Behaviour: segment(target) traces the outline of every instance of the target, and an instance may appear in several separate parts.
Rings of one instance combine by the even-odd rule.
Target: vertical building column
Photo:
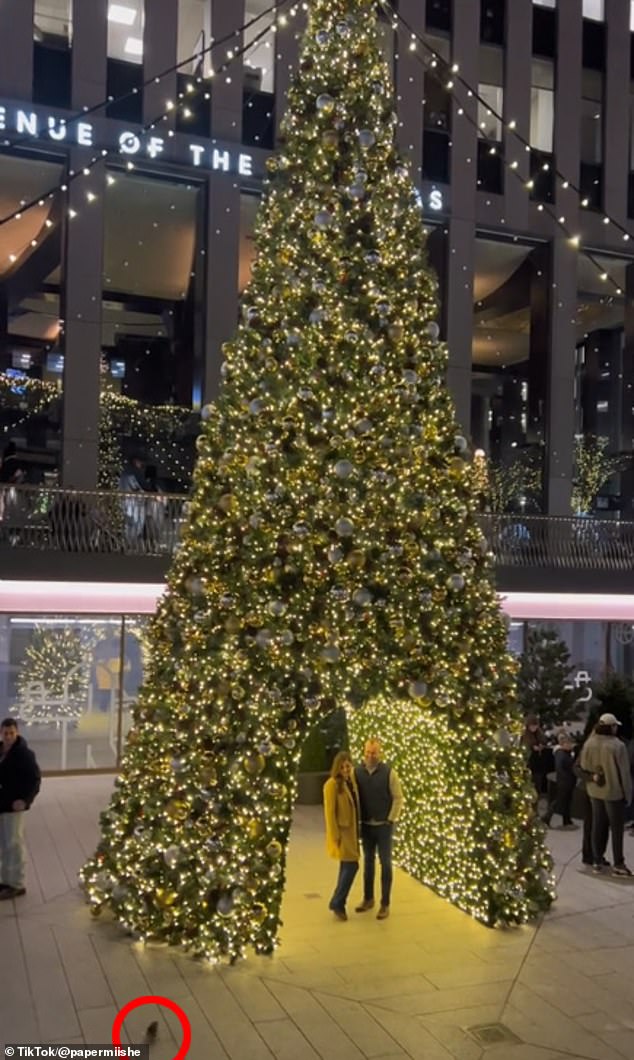
[[[66,218],[63,276],[64,361],[62,451],[62,484],[66,487],[86,489],[95,488],[98,480],[98,456],[102,326],[101,322],[105,180],[105,165],[99,162],[89,178],[75,181],[69,185],[68,208],[77,212],[77,216]],[[86,160],[80,149],[73,149],[69,159],[71,169],[79,171]],[[86,196],[88,190],[98,197],[90,204]]]
[[[530,155],[518,136],[530,143],[531,92],[532,74],[532,51],[530,45],[532,39],[533,9],[532,0],[511,0],[506,5],[506,41],[504,91],[504,156],[509,163],[515,160],[518,164],[514,174],[507,170],[504,183],[505,197],[504,208],[506,221],[510,230],[524,230],[528,228],[529,200],[524,184],[529,179],[530,167]],[[514,130],[509,127],[511,122],[515,123]]]
[[[237,325],[239,301],[238,286],[240,242],[240,187],[234,177],[218,172],[210,174],[206,187],[207,203],[206,236],[206,272],[205,295],[206,315],[202,395],[203,403],[214,399],[218,394],[222,356],[222,345],[234,334]]]
[[[1,0],[0,5],[0,96],[27,101],[32,98],[33,76],[34,0]]]
[[[173,127],[174,119],[172,111],[167,122],[163,122],[167,101],[177,101],[177,73],[175,69],[167,75],[162,73],[177,64],[178,36],[178,0],[146,0],[143,43],[144,82],[161,75],[159,83],[153,81],[144,88],[143,109],[144,122],[148,123],[161,120],[163,127]]]
[[[551,251],[551,292],[548,337],[549,360],[548,364],[545,437],[546,443],[545,465],[547,514],[562,516],[571,515],[571,503],[575,423],[574,414],[574,390],[575,368],[578,252],[564,237],[553,240]]]
[[[280,129],[287,107],[287,97],[294,73],[298,70],[300,46],[300,40],[306,25],[306,13],[300,5],[296,11],[294,17],[286,17],[286,21],[280,25],[275,37],[275,113],[276,143],[280,137]]]
[[[575,424],[574,417],[574,395],[578,253],[562,235],[556,235],[551,248],[551,291],[548,336],[548,363],[545,436],[545,490],[547,513],[551,515],[571,515],[571,505]],[[582,0],[569,0],[564,14],[560,11],[557,23],[557,68],[555,98],[554,151],[557,167],[567,181],[577,184],[580,164],[580,113],[582,54]],[[562,180],[556,179],[556,209],[559,215],[565,217],[568,230],[576,235],[579,222],[579,196],[570,188],[564,188]]]
[[[232,61],[228,68],[222,73],[215,73],[211,83],[211,130],[213,138],[241,142],[242,128],[243,86],[243,62],[241,56]],[[231,4],[223,0],[206,0],[206,39],[209,44],[211,39],[209,33],[216,41],[245,25],[245,0],[232,0]],[[212,67],[215,72],[227,62],[227,50],[240,50],[243,46],[243,34],[233,37],[230,43],[214,49],[212,53]],[[257,26],[263,28],[266,23],[264,18]]]
[[[107,45],[108,35],[107,12],[110,0],[93,0],[88,4],[83,0],[73,0],[72,12],[73,24],[73,34],[71,54],[72,70],[72,108],[93,107],[105,100],[107,92]]]
[[[412,165],[412,173],[415,180],[420,181],[422,174],[423,142],[423,111],[424,83],[423,50],[418,44],[415,52],[410,51],[411,35],[399,21],[397,37],[396,90],[399,124],[398,141],[400,150]],[[399,13],[414,33],[424,37],[426,25],[426,0],[400,0]]]
[[[451,217],[448,225],[449,243],[445,275],[441,279],[445,286],[447,307],[445,337],[449,347],[448,385],[455,403],[457,419],[463,431],[468,434],[470,429],[473,327],[473,287],[475,263],[475,232],[477,157],[477,103],[457,80],[452,111],[451,194]],[[452,48],[452,61],[458,64],[461,77],[469,85],[477,86],[479,78],[479,49],[476,45],[480,38],[480,0],[454,0]],[[462,107],[474,122],[457,113]]]
[[[607,212],[624,225],[627,220],[627,194],[629,166],[630,92],[630,5],[619,0],[606,0],[605,12],[607,28],[607,37],[603,133],[604,201]]]
[[[567,0],[564,12],[559,5],[557,24],[557,64],[555,84],[554,155],[557,168],[566,180],[577,186],[579,181],[581,135],[580,128],[582,56],[582,0]],[[579,194],[571,188],[563,188],[561,180],[556,179],[556,208],[559,216],[565,216],[570,231],[575,235],[577,230],[579,207]]]

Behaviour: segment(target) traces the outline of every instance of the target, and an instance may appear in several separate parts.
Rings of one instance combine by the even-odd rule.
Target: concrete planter
[[[298,792],[297,803],[303,805],[317,805],[322,803],[322,792],[323,786],[329,775],[329,772],[305,772],[299,774],[298,781]]]

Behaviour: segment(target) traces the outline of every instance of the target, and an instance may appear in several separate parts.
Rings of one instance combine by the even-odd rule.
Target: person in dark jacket
[[[526,717],[524,731],[522,735],[522,742],[526,750],[528,768],[531,774],[534,786],[538,797],[544,795],[547,790],[547,774],[554,768],[553,755],[547,745],[547,739],[540,725],[540,719],[536,714],[531,714]]]
[[[19,735],[17,721],[13,718],[5,718],[0,727],[0,900],[8,900],[25,894],[24,866],[25,862],[24,815],[31,805],[39,790],[41,775],[36,759],[23,737]]]
[[[363,763],[355,768],[355,777],[359,794],[361,817],[361,835],[364,857],[364,900],[354,911],[364,912],[374,908],[374,886],[376,854],[378,854],[381,866],[381,902],[377,919],[384,920],[389,915],[392,880],[392,845],[394,825],[398,820],[403,806],[403,794],[400,781],[394,769],[382,761],[382,749],[378,740],[372,739],[365,743]]]
[[[568,733],[562,732],[558,738],[558,745],[554,753],[556,780],[555,794],[549,805],[543,820],[549,827],[553,814],[558,813],[562,815],[562,828],[568,830],[576,829],[578,827],[573,821],[571,816],[572,798],[578,781],[574,771],[574,741]]]

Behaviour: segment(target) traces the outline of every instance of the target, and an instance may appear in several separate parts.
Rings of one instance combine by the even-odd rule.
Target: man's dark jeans
[[[363,823],[361,827],[361,834],[364,856],[364,901],[374,900],[375,859],[377,850],[381,866],[381,906],[389,906],[393,874],[392,869],[392,851],[393,825],[389,823],[377,825]]]
[[[611,831],[612,841],[613,863],[616,868],[624,865],[623,841],[625,814],[626,805],[624,800],[607,800],[591,798],[593,815],[592,832],[593,860],[595,864],[600,864],[607,845],[608,832]]]
[[[346,901],[352,884],[359,868],[357,861],[340,861],[340,866],[338,878],[335,890],[329,904],[329,909],[341,912],[345,912]]]

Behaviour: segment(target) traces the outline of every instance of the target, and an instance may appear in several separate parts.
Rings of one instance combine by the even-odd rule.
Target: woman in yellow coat
[[[348,752],[338,752],[332,765],[330,778],[326,781],[323,791],[326,832],[326,842],[328,854],[340,862],[338,879],[329,907],[338,919],[347,920],[345,904],[359,865],[359,799],[352,761]]]

